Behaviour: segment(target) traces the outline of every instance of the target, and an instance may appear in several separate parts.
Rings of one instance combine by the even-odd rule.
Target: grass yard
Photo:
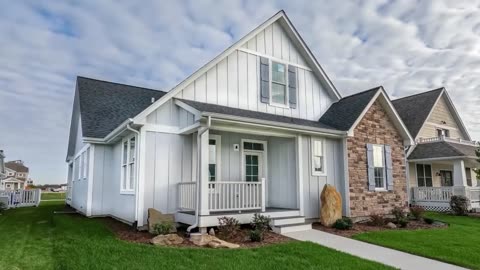
[[[191,248],[166,248],[126,242],[116,239],[112,233],[105,227],[101,220],[84,218],[76,215],[53,215],[53,210],[62,208],[61,202],[43,202],[39,208],[24,208],[9,210],[0,218],[0,269],[209,269],[321,269],[392,269],[382,265],[361,259],[310,243],[296,242],[275,245],[254,249],[222,250]]]
[[[471,217],[460,217],[437,213],[428,213],[427,216],[448,223],[450,227],[443,229],[422,230],[414,231],[396,230],[390,231],[372,232],[356,235],[352,238],[383,246],[392,248],[410,253],[439,260],[473,269],[480,269],[480,219]]]
[[[65,200],[66,196],[66,193],[64,192],[47,192],[42,192],[41,196],[41,200]]]

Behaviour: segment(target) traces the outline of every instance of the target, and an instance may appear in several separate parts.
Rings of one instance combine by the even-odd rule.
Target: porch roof
[[[321,129],[326,131],[330,131],[334,133],[339,133],[340,130],[332,127],[321,122],[290,117],[277,115],[266,113],[234,108],[219,105],[211,104],[188,100],[180,99],[176,99],[182,102],[193,108],[201,113],[212,113],[246,118],[250,118],[255,120],[259,120],[272,122],[276,122],[284,124],[288,124],[306,127]]]
[[[436,141],[438,142],[426,143],[418,144],[407,159],[412,160],[426,159],[445,158],[475,158],[476,156],[475,152],[476,148],[475,146],[466,144],[450,142],[446,141]]]

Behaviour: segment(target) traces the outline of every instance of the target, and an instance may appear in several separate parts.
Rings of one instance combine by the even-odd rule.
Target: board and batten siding
[[[334,101],[334,100],[322,86],[319,80],[309,68],[294,45],[279,24],[275,23],[264,30],[249,41],[240,49],[233,52],[179,92],[175,97],[179,98],[243,109],[262,112],[285,116],[313,120],[318,120]],[[297,64],[297,107],[294,109],[275,106],[260,102],[259,77],[259,64],[260,58],[259,54],[279,59],[288,64]]]
[[[305,137],[302,141],[303,165],[303,180],[304,212],[306,218],[319,218],[320,214],[320,196],[323,189],[326,184],[333,185],[341,195],[343,212],[345,214],[347,206],[345,202],[345,181],[343,148],[341,140],[325,139],[325,155],[324,159],[326,163],[327,172],[326,176],[316,176],[312,175],[312,150],[311,146],[312,142],[312,137]]]
[[[174,101],[171,99],[154,111],[148,115],[146,119],[147,123],[165,126],[169,126],[181,128],[191,125],[195,122],[194,115],[187,111],[174,104]]]
[[[450,133],[450,138],[461,139],[467,139],[461,131],[459,126],[454,118],[445,98],[444,94],[439,100],[425,124],[422,128],[419,133],[419,138],[429,138],[438,136],[437,132],[437,128],[444,129],[448,129]],[[446,122],[446,124],[442,124],[442,121]]]
[[[146,169],[145,173],[144,200],[144,221],[147,222],[147,208],[153,208],[164,213],[176,213],[178,202],[177,198],[178,192],[178,183],[183,182],[189,182],[193,180],[192,175],[192,160],[193,154],[192,138],[196,135],[181,135],[153,132],[146,132],[146,158],[145,163]]]

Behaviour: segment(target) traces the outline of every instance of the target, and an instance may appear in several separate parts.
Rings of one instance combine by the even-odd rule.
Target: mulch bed
[[[345,237],[351,237],[357,234],[369,232],[383,231],[390,230],[411,230],[430,229],[434,229],[445,228],[449,226],[446,224],[438,224],[440,223],[432,224],[428,224],[423,221],[410,220],[406,228],[400,228],[400,227],[393,229],[389,228],[385,226],[377,226],[371,225],[367,223],[357,223],[353,225],[352,229],[348,230],[340,230],[330,227],[325,227],[319,223],[315,223],[311,226],[315,229],[334,234]]]
[[[150,240],[156,236],[146,231],[138,231],[128,225],[111,218],[103,218],[103,220],[109,229],[121,240],[125,241],[150,245]],[[261,242],[251,242],[249,239],[249,229],[246,227],[242,227],[242,229],[232,238],[227,239],[218,235],[217,237],[228,242],[238,244],[243,248],[250,248],[263,246],[280,243],[290,242],[296,240],[271,232],[267,232],[264,236],[264,240]],[[186,231],[181,228],[176,233],[184,239],[183,243],[179,245],[175,245],[175,247],[189,247],[202,248],[191,243],[186,235]]]

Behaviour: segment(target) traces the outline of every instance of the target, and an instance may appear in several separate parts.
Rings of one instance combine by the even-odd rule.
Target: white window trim
[[[259,153],[263,153],[263,170],[264,178],[268,180],[268,165],[267,158],[268,156],[267,141],[248,139],[241,139],[241,143],[240,148],[241,149],[240,154],[241,181],[246,182],[245,167],[244,156],[245,152]],[[246,142],[257,143],[261,143],[264,147],[264,151],[254,150],[245,150],[244,148],[244,144]]]
[[[130,189],[130,166],[132,163],[136,171],[137,168],[137,153],[134,154],[134,162],[129,162],[130,156],[130,152],[131,148],[130,143],[131,138],[135,137],[135,146],[134,150],[137,152],[138,148],[138,139],[134,134],[123,138],[121,142],[121,146],[120,171],[121,176],[120,180],[120,194],[125,195],[135,195],[135,188],[136,174],[134,174],[134,188]],[[124,143],[127,142],[126,162],[125,165],[123,159],[124,155]],[[123,185],[125,181],[125,188],[124,190]],[[124,167],[126,167],[126,171],[125,173]]]
[[[375,191],[378,192],[388,192],[387,185],[387,169],[386,160],[385,145],[379,144],[373,144],[373,150],[375,146],[381,146],[382,148],[383,162],[384,168],[383,166],[384,172],[383,179],[384,187],[376,187],[375,185]],[[376,183],[375,178],[375,169],[376,167],[374,165],[374,180]],[[373,158],[372,162],[374,163],[375,159],[373,154]]]
[[[215,140],[216,150],[216,163],[217,167],[216,168],[216,172],[215,181],[211,182],[212,183],[219,182],[223,181],[221,179],[222,170],[220,169],[222,168],[221,165],[221,137],[220,135],[210,134],[209,136],[209,140]]]
[[[417,165],[422,165],[424,168],[424,176],[423,176],[425,179],[425,165],[429,165],[431,170],[432,180],[432,187],[434,187],[434,179],[435,175],[433,173],[433,164],[431,163],[415,163],[415,182],[417,187],[420,187],[418,184],[418,172]],[[429,186],[424,185],[424,186],[421,187],[428,187]],[[426,178],[425,180],[425,184],[426,184]]]
[[[326,146],[325,141],[327,141],[323,138],[321,138],[311,137],[310,144],[310,162],[311,172],[312,176],[327,176],[327,172],[326,155]],[[323,167],[323,171],[319,172],[315,171],[313,159],[314,159],[314,147],[315,141],[319,141],[322,143]]]
[[[283,62],[277,61],[270,58],[269,59],[269,105],[275,107],[285,108],[288,109],[290,108],[289,103],[289,91],[288,70],[288,64]],[[273,102],[273,98],[272,91],[273,90],[272,85],[273,83],[272,78],[272,74],[273,62],[284,65],[285,67],[285,95],[286,104],[277,103]]]

